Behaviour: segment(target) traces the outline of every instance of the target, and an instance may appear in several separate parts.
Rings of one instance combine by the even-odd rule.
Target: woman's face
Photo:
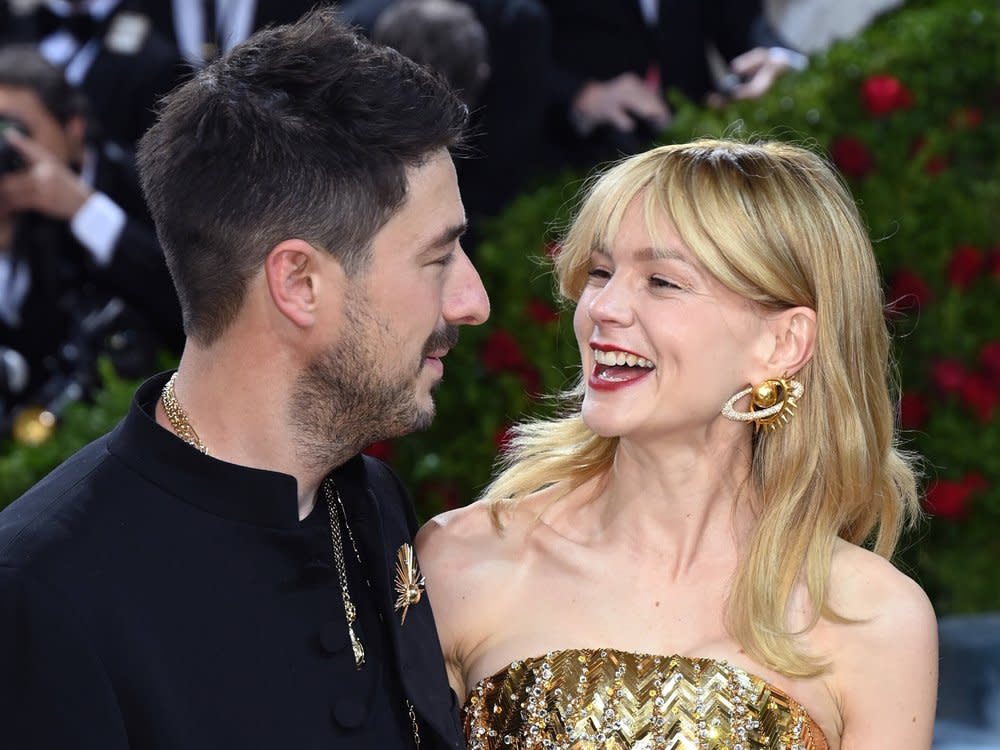
[[[583,419],[598,435],[651,440],[672,434],[695,436],[719,420],[722,403],[756,377],[774,376],[762,367],[775,343],[764,318],[748,301],[730,291],[709,274],[683,242],[666,216],[655,217],[659,244],[655,246],[647,230],[640,193],[627,208],[612,246],[593,253],[587,282],[575,310],[574,327],[581,354],[586,389],[583,405]]]

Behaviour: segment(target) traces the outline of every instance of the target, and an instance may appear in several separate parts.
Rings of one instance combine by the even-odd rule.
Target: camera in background
[[[25,162],[19,153],[6,137],[7,130],[12,128],[24,135],[30,135],[28,128],[21,121],[16,118],[0,114],[0,176],[19,171],[25,167]]]

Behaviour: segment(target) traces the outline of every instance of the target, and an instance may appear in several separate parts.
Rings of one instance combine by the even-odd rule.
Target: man
[[[29,397],[63,365],[51,361],[63,345],[73,338],[79,319],[116,297],[124,300],[153,352],[162,346],[179,348],[181,341],[180,310],[165,262],[142,198],[131,157],[114,144],[92,137],[85,96],[65,82],[60,70],[46,61],[31,45],[0,46],[0,123],[6,126],[1,147],[9,157],[0,180],[0,344],[20,352],[27,361],[31,380],[24,394]]]
[[[630,0],[618,3],[601,0],[542,0],[550,15],[552,62],[546,77],[548,108],[546,135],[548,152],[567,162],[585,165],[646,148],[669,123],[671,115],[663,93],[675,89],[693,100],[720,104],[727,98],[755,98],[766,92],[783,71],[808,64],[804,56],[787,48],[764,16],[761,0]],[[723,91],[718,91],[707,51],[710,47],[724,60]]]
[[[142,133],[152,124],[156,102],[175,85],[184,72],[181,60],[169,41],[156,31],[135,0],[46,0],[19,4],[25,7],[14,9],[8,28],[4,29],[3,41],[34,44],[49,62],[63,69],[68,82],[85,93],[93,113],[102,128],[102,136],[131,150]]]
[[[545,109],[544,73],[548,66],[550,33],[548,15],[539,0],[464,0],[456,5],[470,7],[476,17],[471,23],[462,8],[448,12],[447,3],[397,2],[393,0],[345,0],[336,4],[344,18],[376,39],[397,48],[406,47],[405,54],[445,75],[452,85],[461,87],[472,112],[470,147],[476,158],[463,159],[458,166],[461,191],[475,236],[482,219],[498,214],[526,185],[539,169]],[[485,30],[488,67],[472,59],[478,55],[479,41],[470,34],[473,24]],[[448,63],[441,56],[455,47],[456,42],[462,42],[466,48],[461,60]],[[449,40],[431,39],[432,44],[418,43],[418,37],[446,29],[453,35]],[[412,17],[416,21],[408,27],[404,24]]]
[[[139,150],[140,175],[181,301],[188,340],[176,375],[155,377],[139,389],[129,414],[114,431],[82,451],[0,514],[0,721],[5,746],[21,748],[459,748],[462,737],[412,543],[417,521],[398,481],[385,466],[358,453],[366,444],[421,428],[434,417],[433,393],[460,325],[484,322],[489,304],[480,280],[458,242],[465,220],[449,152],[465,125],[466,109],[437,79],[397,53],[359,39],[327,10],[320,10],[292,25],[261,31],[171,94]]]

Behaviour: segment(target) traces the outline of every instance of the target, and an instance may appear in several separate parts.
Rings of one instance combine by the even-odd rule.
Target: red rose
[[[842,173],[850,177],[859,179],[868,175],[874,169],[874,160],[866,145],[858,139],[851,136],[840,136],[832,141],[830,147],[830,154],[835,164]]]
[[[1000,247],[996,247],[991,250],[989,265],[990,263],[990,271],[995,279],[1000,280]]]
[[[980,474],[968,474],[959,481],[939,480],[932,483],[927,492],[925,503],[926,510],[933,515],[944,518],[957,519],[967,515],[970,497],[985,488],[986,482]]]
[[[969,375],[962,384],[960,391],[961,399],[975,414],[981,423],[987,423],[992,420],[998,403],[1000,399],[1000,394],[989,379],[980,374],[976,373]]]
[[[559,317],[558,312],[542,301],[533,299],[528,302],[526,306],[526,313],[531,319],[540,324],[544,324],[557,321]]]
[[[931,154],[926,157],[923,167],[926,173],[933,176],[938,175],[950,165],[951,159],[950,155],[935,154]],[[911,143],[910,155],[917,158],[924,150],[926,146],[926,138],[923,136],[919,136]]]
[[[368,446],[363,452],[368,455],[386,462],[391,460],[393,453],[392,444],[388,441],[379,441]]]
[[[561,250],[561,243],[557,241],[550,241],[545,243],[544,250],[546,256],[554,260]]]
[[[964,383],[969,378],[969,374],[961,363],[953,360],[942,360],[933,364],[931,374],[932,380],[937,388],[944,393],[952,394],[957,393],[961,390]]]
[[[488,338],[481,353],[481,360],[485,368],[492,372],[500,372],[520,369],[525,363],[524,355],[518,342],[507,330],[495,330]]]
[[[960,289],[964,289],[984,272],[986,264],[986,258],[981,250],[973,246],[964,245],[956,248],[948,265],[947,274],[952,284]]]
[[[908,269],[901,269],[893,278],[890,284],[888,294],[889,305],[895,310],[908,310],[920,308],[928,303],[932,298],[932,291],[921,276]]]
[[[887,115],[897,110],[907,108],[913,104],[913,97],[910,91],[896,78],[890,75],[871,75],[863,82],[861,90],[862,101],[867,111],[872,115],[878,117]]]
[[[926,423],[929,412],[929,408],[926,398],[921,394],[914,392],[907,392],[902,395],[900,403],[900,422],[902,427],[906,429],[919,429]]]
[[[980,352],[979,361],[985,371],[996,379],[1000,380],[1000,341],[995,341],[985,345]]]

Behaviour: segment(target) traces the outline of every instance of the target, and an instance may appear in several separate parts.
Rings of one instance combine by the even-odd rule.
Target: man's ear
[[[336,288],[338,281],[343,282],[343,271],[335,259],[301,239],[287,239],[273,247],[265,259],[264,269],[267,286],[275,308],[291,322],[302,329],[316,325],[317,311],[321,294],[338,296]]]
[[[811,359],[815,350],[816,327],[816,312],[809,307],[794,307],[780,312],[770,320],[768,326],[774,337],[774,343],[767,365],[772,377],[777,377],[786,374],[793,375],[803,368]]]

